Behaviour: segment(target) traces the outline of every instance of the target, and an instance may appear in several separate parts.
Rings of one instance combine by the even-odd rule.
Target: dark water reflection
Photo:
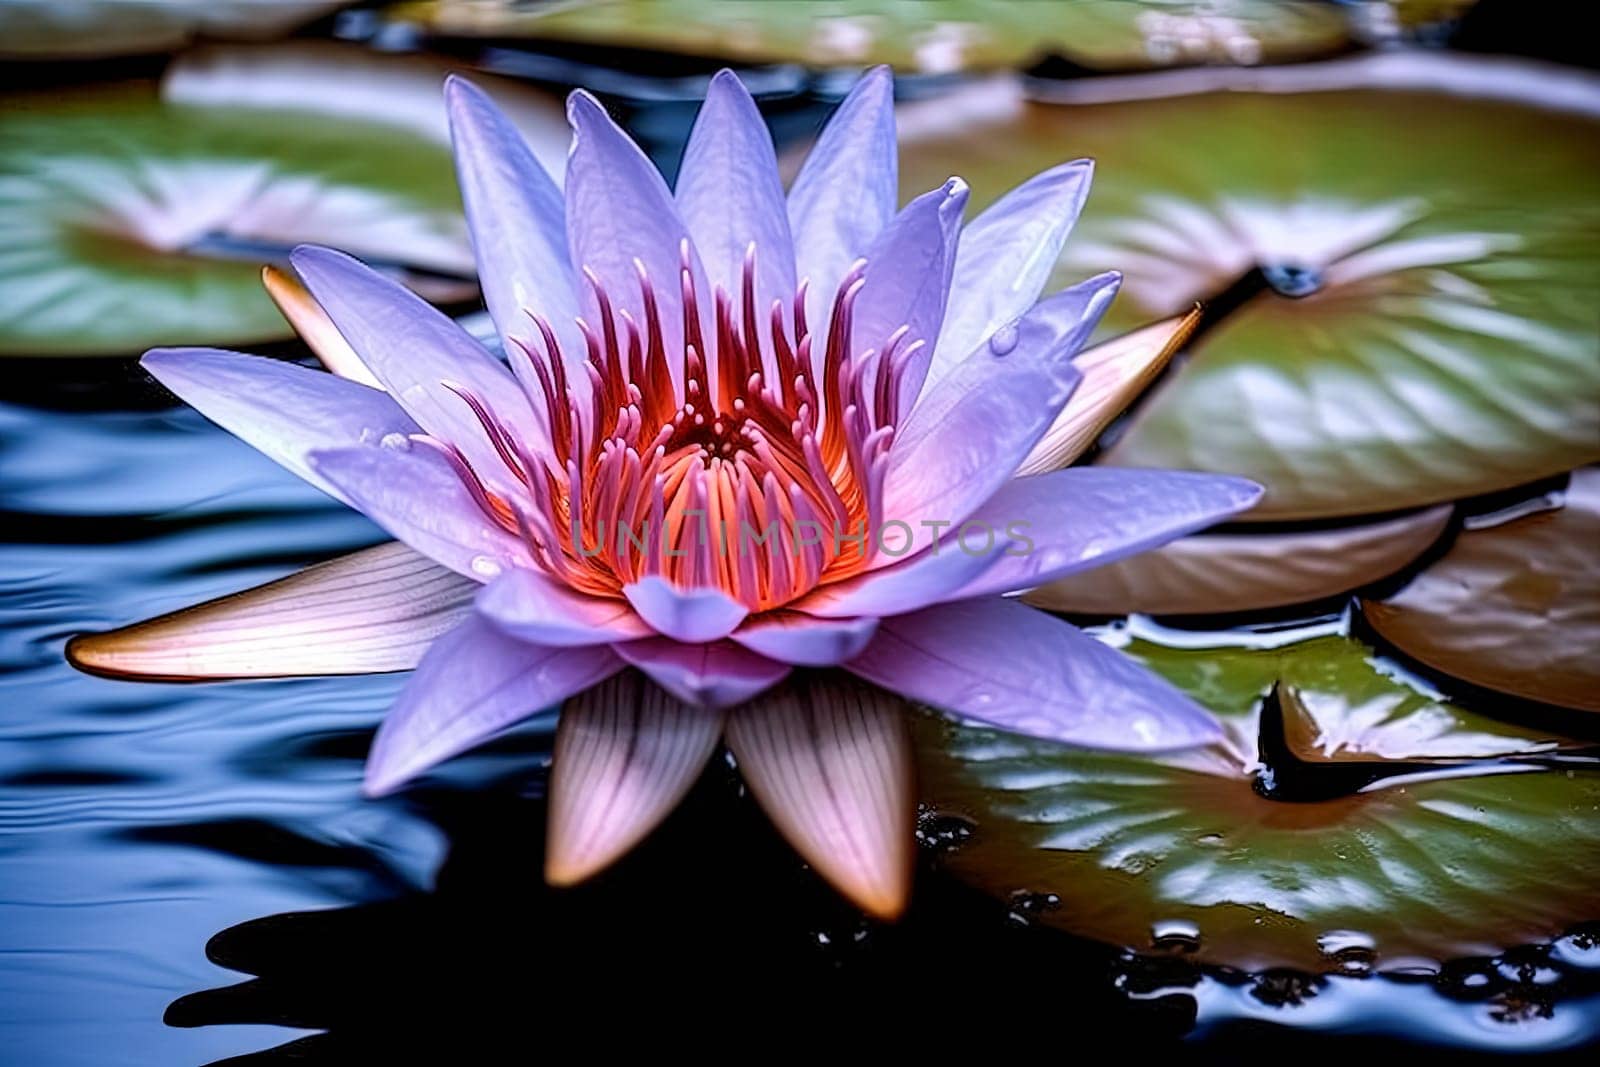
[[[944,879],[925,862],[912,915],[895,929],[864,925],[789,856],[722,764],[713,765],[685,808],[638,854],[591,888],[553,893],[538,878],[551,721],[544,717],[394,799],[364,801],[357,788],[369,734],[400,684],[396,677],[175,686],[119,683],[75,674],[60,659],[64,639],[270,579],[304,563],[373,542],[377,531],[185,410],[103,413],[0,406],[3,536],[0,574],[0,1063],[23,1065],[185,1064],[246,1057],[245,1062],[487,1062],[546,1045],[759,1048],[811,1038],[916,1043],[1114,1040],[1130,1051],[1190,1036],[1188,1055],[1229,1060],[1245,1049],[1323,1047],[1337,1033],[1355,1054],[1381,1034],[1492,1048],[1574,1049],[1600,1028],[1600,990],[1587,942],[1568,942],[1555,957],[1463,964],[1448,1001],[1426,983],[1196,975],[1179,961],[1141,963],[1020,921],[1037,902],[1014,902],[1013,913]]]

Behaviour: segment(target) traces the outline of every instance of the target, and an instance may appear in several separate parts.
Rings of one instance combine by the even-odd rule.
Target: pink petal
[[[992,529],[1013,531],[1026,540],[1026,547],[1008,553],[958,594],[963,597],[1015,592],[1139,553],[1249,510],[1262,496],[1262,486],[1243,478],[1190,472],[1082,467],[1010,481],[968,519]]]
[[[1003,563],[1012,546],[1000,528],[991,542],[974,542],[974,551],[966,551],[950,537],[920,551],[918,555],[816,589],[792,605],[795,610],[825,618],[848,618],[862,615],[880,617],[902,614],[948,599],[980,579],[988,571]]]
[[[781,688],[729,716],[726,737],[752,794],[790,844],[831,884],[864,911],[884,921],[900,917],[908,901],[912,875],[915,805],[913,762],[900,700],[837,675],[818,675]]]
[[[583,881],[610,865],[648,835],[676,806],[702,772],[722,732],[723,714],[683,705],[632,670],[618,674],[568,700],[561,712],[550,779],[545,875],[549,883],[563,887]]]
[[[541,442],[540,424],[510,372],[456,323],[399,284],[379,274],[349,256],[324,248],[303,246],[295,250],[291,260],[313,294],[372,373],[427,433],[460,447],[484,481],[507,495],[517,487],[470,407],[446,382],[466,388],[479,398],[498,419]]]
[[[205,416],[308,481],[349,504],[349,499],[314,470],[307,456],[315,450],[378,442],[387,436],[419,432],[417,426],[394,400],[379,390],[330,374],[269,358],[211,349],[156,349],[146,353],[140,364],[167,388],[200,411]]]
[[[747,615],[747,609],[718,590],[707,588],[680,590],[668,580],[656,575],[650,575],[623,587],[623,595],[646,624],[657,633],[681,642],[694,644],[719,640],[734,631]]]
[[[408,447],[368,446],[316,452],[309,458],[314,471],[336,488],[342,497],[401,542],[458,573],[482,582],[510,566],[535,566],[522,542],[491,522],[479,509],[447,462],[431,448],[408,443]]]
[[[746,248],[753,241],[756,245],[756,308],[765,317],[774,299],[791,302],[796,286],[794,250],[772,139],[752,97],[737,76],[725,68],[714,76],[687,143],[676,186],[675,199],[703,261],[710,284],[722,286],[732,297],[740,297]]]
[[[994,597],[949,603],[885,621],[863,654],[845,665],[847,669],[876,684],[907,697],[1020,734],[1090,747],[1140,751],[1174,749],[1212,742],[1222,736],[1214,718],[1179,691],[1113,649],[1063,621],[1010,600]]]
[[[472,597],[479,587],[401,544],[389,543],[318,564],[283,579],[110,632],[77,636],[67,645],[67,658],[80,669],[109,676],[158,680],[281,677],[377,673],[413,669],[433,640],[470,614]]]
[[[583,341],[575,323],[579,305],[572,286],[574,274],[568,259],[567,236],[562,193],[505,114],[480,88],[456,74],[446,79],[445,95],[456,165],[485,302],[500,334],[509,346],[512,337],[526,339],[537,334],[529,313],[543,316],[560,340],[571,380],[582,381]]]
[[[943,376],[998,329],[1017,318],[1036,302],[1060,255],[1060,251],[1087,198],[1093,173],[1093,161],[1080,160],[1053,167],[1009,191],[962,230],[951,285],[952,302],[934,356],[933,381]]]
[[[571,647],[611,643],[649,636],[653,632],[624,600],[584,594],[539,571],[515,566],[494,579],[477,595],[477,611],[504,633],[520,640],[549,647]]]
[[[800,666],[831,666],[852,658],[864,649],[877,627],[877,620],[873,618],[822,619],[795,611],[772,611],[750,619],[730,636],[734,642],[769,659]]]
[[[807,313],[814,330],[826,321],[826,310],[843,275],[894,215],[898,197],[897,154],[893,108],[893,76],[888,67],[875,67],[858,82],[828,122],[793,183],[788,196],[788,214],[796,252],[798,277],[809,280]]]
[[[719,709],[739,705],[781,681],[791,671],[789,666],[766,658],[726,640],[708,644],[682,644],[666,638],[648,638],[612,645],[618,656],[643,671],[665,690],[684,702],[696,707]]]
[[[482,619],[471,617],[434,643],[378,731],[368,758],[364,789],[370,796],[386,793],[437,764],[492,737],[509,726],[602,681],[624,666],[608,647],[553,649],[531,645],[503,635]]]

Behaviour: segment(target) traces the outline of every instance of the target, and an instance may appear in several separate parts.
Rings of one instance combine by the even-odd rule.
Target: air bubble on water
[[[1186,920],[1159,920],[1151,926],[1151,942],[1154,949],[1182,953],[1192,953],[1199,950],[1201,938],[1200,929],[1196,923]]]
[[[1009,324],[1000,327],[992,334],[989,340],[989,347],[992,354],[997,357],[1004,357],[1014,350],[1018,342],[1019,334],[1015,325]]]
[[[1348,974],[1365,974],[1371,971],[1376,961],[1376,945],[1371,936],[1358,931],[1335,930],[1319,935],[1318,942],[1319,950],[1342,972]]]
[[[473,558],[470,565],[472,571],[476,574],[487,579],[496,578],[502,571],[502,564],[493,558],[485,555],[480,555]]]

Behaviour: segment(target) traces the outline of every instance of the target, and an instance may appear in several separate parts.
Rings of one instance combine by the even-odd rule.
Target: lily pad
[[[1175,947],[1201,961],[1257,969],[1283,965],[1313,971],[1409,967],[1549,938],[1600,909],[1600,772],[1557,750],[1561,739],[1506,725],[1423,691],[1360,643],[1328,635],[1278,648],[1177,650],[1134,640],[1126,650],[1219,714],[1229,734],[1217,747],[1160,757],[1078,751],[922,715],[917,726],[923,794],[933,811],[973,822],[971,836],[940,860],[953,874],[997,895],[1053,894],[1061,903],[1038,914],[1039,921],[1139,951]],[[1281,752],[1267,762],[1276,778],[1257,779],[1263,730],[1276,730]],[[1324,783],[1330,774],[1351,788],[1307,793],[1305,781]],[[1324,797],[1316,800],[1269,799],[1265,793]],[[1566,761],[1566,770],[1518,770]]]
[[[1585,75],[1554,79],[1526,64],[1415,60],[1442,81],[1588,109],[1585,113],[1430,92],[1359,89],[1305,68],[1249,73],[1258,88],[1318,86],[1325,91],[1242,91],[1096,105],[1029,103],[1011,83],[994,83],[903,109],[902,189],[910,194],[960,172],[973,187],[974,209],[1045,167],[1082,155],[1097,158],[1096,187],[1060,266],[1060,283],[1112,267],[1127,273],[1121,296],[1106,320],[1111,332],[1208,300],[1219,313],[1100,460],[1110,464],[1211,470],[1247,475],[1268,487],[1251,520],[1308,519],[1393,511],[1494,491],[1558,473],[1600,458],[1600,374],[1594,309],[1600,305],[1600,204],[1592,194],[1600,157],[1600,81]],[[1336,75],[1400,77],[1393,61],[1327,67]]]
[[[1492,527],[1464,531],[1448,552],[1392,598],[1362,603],[1363,617],[1381,637],[1426,666],[1476,685],[1537,701],[1600,713],[1600,469],[1574,471],[1561,508],[1535,513]]]
[[[171,67],[164,83],[130,82],[88,88],[9,94],[0,110],[0,228],[8,237],[0,258],[0,355],[121,355],[165,344],[244,344],[285,339],[292,333],[260,284],[261,263],[281,260],[296,242],[328,243],[393,269],[427,297],[454,302],[476,294],[471,257],[447,144],[440,87],[448,66],[377,56],[360,61],[338,46],[220,49],[197,52]],[[559,122],[559,109],[545,97],[521,93],[517,105],[525,114],[530,103]]]
[[[1388,577],[1404,569],[1436,542],[1449,523],[1452,507],[1442,505],[1383,521],[1324,529],[1275,533],[1201,534],[1179,539],[1157,549],[1062,579],[1027,593],[1025,600],[1048,610],[1093,615],[1210,615],[1273,609],[1328,599]]]
[[[178,49],[197,36],[233,40],[258,40],[277,37],[346,5],[353,0],[68,0],[9,0],[0,6],[0,55],[26,59],[79,58],[161,52]]]
[[[530,5],[502,0],[425,0],[398,6],[392,16],[452,36],[514,37],[720,57],[748,63],[797,63],[820,67],[886,63],[907,71],[933,73],[1026,66],[1055,54],[1096,69],[1144,68],[1197,63],[1252,63],[1301,59],[1336,51],[1350,42],[1344,14],[1331,5],[1303,1],[1235,0],[1222,4],[1189,0],[1075,0],[1071,3],[1040,3],[1033,0],[591,0],[587,3]]]

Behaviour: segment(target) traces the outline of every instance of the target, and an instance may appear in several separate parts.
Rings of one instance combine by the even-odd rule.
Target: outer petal
[[[1211,742],[1222,736],[1213,718],[1190,699],[1125,656],[1060,620],[1005,598],[983,598],[939,606],[881,623],[879,632],[863,654],[845,665],[850,671],[902,695],[1021,734],[1086,746],[1140,751],[1172,749]]]
[[[657,633],[681,642],[694,644],[718,640],[733,632],[749,612],[744,606],[715,589],[680,590],[666,579],[652,574],[626,586],[621,590],[628,602],[648,626]]]
[[[313,294],[369,369],[427,433],[460,447],[485,482],[505,489],[510,483],[503,464],[469,405],[444,383],[456,383],[474,392],[497,418],[539,438],[539,424],[519,386],[505,367],[457,324],[412,293],[350,257],[326,248],[303,246],[295,250],[291,260]]]
[[[555,649],[541,648],[504,636],[475,615],[433,644],[378,732],[367,762],[365,789],[370,796],[386,793],[433,766],[493,736],[510,725],[602,681],[622,668],[622,661],[606,647]]]
[[[904,614],[950,598],[1004,562],[1006,552],[1013,550],[1002,529],[969,551],[951,537],[921,550],[917,556],[816,589],[792,605],[797,610],[825,618],[880,617]]]
[[[1119,278],[1106,274],[1043,301],[1015,324],[1015,346],[998,350],[985,345],[921,398],[891,450],[884,490],[884,519],[908,522],[924,543],[932,539],[925,522],[958,525],[1005,483],[1059,413],[1080,377],[1069,360],[1113,297]]]
[[[491,523],[477,507],[445,460],[432,450],[417,444],[404,448],[372,446],[317,452],[310,457],[313,469],[333,485],[355,507],[403,543],[456,572],[483,582],[508,566],[535,566],[521,542]]]
[[[154,349],[141,358],[141,365],[163,385],[212,420],[295,473],[349,504],[349,499],[312,469],[308,456],[311,451],[378,442],[390,434],[405,435],[419,431],[412,419],[386,393],[338,376],[273,359],[211,349]]]
[[[999,328],[1017,318],[1037,301],[1087,196],[1093,173],[1093,161],[1079,160],[1049,169],[1019,186],[994,203],[961,232],[951,288],[953,299],[933,358],[932,381],[942,377]]]
[[[893,76],[888,67],[877,67],[868,72],[854,87],[827,124],[792,185],[788,198],[788,214],[794,239],[799,277],[810,281],[807,306],[808,319],[814,330],[822,322],[840,279],[894,215],[898,192],[897,155],[893,109]]]
[[[910,327],[907,344],[920,340],[925,343],[908,366],[902,384],[902,415],[911,406],[921,389],[944,316],[956,254],[961,219],[968,197],[968,187],[960,178],[951,178],[941,187],[917,197],[889,223],[867,250],[864,285],[855,304],[852,332],[853,351],[881,350],[892,333],[904,324]]]
[[[906,905],[911,884],[915,811],[913,762],[900,700],[836,675],[810,677],[776,691],[729,716],[727,739],[750,790],[788,841],[827,880],[869,914],[888,921],[899,917]]]
[[[1248,479],[1202,473],[1084,467],[1010,481],[973,514],[969,521],[984,523],[988,528],[1013,532],[1026,540],[1027,550],[1008,554],[959,593],[962,598],[1018,591],[1144,551],[1247,510],[1260,500],[1262,487]]]
[[[550,778],[545,877],[552,885],[573,885],[599,872],[633,847],[671,812],[702,771],[722,732],[723,713],[685,706],[631,670],[618,674],[570,699],[561,711]]]
[[[782,680],[790,672],[790,667],[756,654],[726,640],[707,644],[684,644],[665,638],[649,638],[613,645],[618,656],[642,670],[672,695],[692,706],[715,709],[732,707],[748,700]]]
[[[562,193],[511,122],[482,90],[457,74],[446,79],[445,94],[457,171],[485,302],[508,348],[512,336],[526,339],[535,333],[528,313],[543,315],[560,340],[569,368],[578,373],[568,380],[584,380],[580,370],[585,351],[575,320],[579,305],[572,287],[573,273],[568,259],[567,234]]]
[[[703,261],[709,281],[737,298],[742,292],[742,275],[747,246],[756,243],[757,308],[763,323],[774,298],[789,306],[796,288],[794,249],[772,139],[748,90],[732,72],[725,69],[714,75],[687,144],[675,190],[677,204]]]
[[[67,658],[80,669],[107,676],[158,680],[278,677],[377,673],[413,669],[434,639],[468,616],[477,584],[442,567],[404,545],[389,543],[331,560],[276,581],[117,630],[75,637],[67,646]]]
[[[1186,315],[1170,318],[1086,349],[1075,357],[1073,364],[1084,376],[1081,384],[1054,423],[1017,470],[1019,475],[1033,475],[1066,467],[1085,452],[1115,418],[1121,414],[1148,388],[1198,325],[1202,312],[1197,308]]]
[[[730,636],[734,642],[769,659],[799,666],[832,666],[855,657],[864,649],[877,627],[876,618],[854,618],[826,619],[810,616],[797,611],[773,611],[749,620]]]
[[[327,369],[334,374],[380,390],[382,385],[361,360],[322,308],[292,273],[269,264],[262,268],[263,285],[279,310],[297,333]]]
[[[652,631],[625,600],[585,595],[537,570],[514,566],[483,587],[476,600],[476,610],[502,632],[517,639],[549,647],[573,647],[611,643],[650,636]]]
[[[646,320],[635,261],[643,264],[652,283],[660,309],[662,333],[669,363],[675,375],[680,375],[684,338],[682,318],[681,247],[690,236],[662,176],[635,143],[615,124],[596,99],[580,89],[569,96],[568,115],[576,135],[566,177],[567,222],[570,259],[576,269],[590,268],[602,282],[614,309],[626,309],[642,327]],[[691,270],[701,299],[702,329],[707,329],[710,301],[704,273],[692,245],[689,250]],[[580,305],[593,328],[601,329],[599,306],[591,287],[579,279]]]

